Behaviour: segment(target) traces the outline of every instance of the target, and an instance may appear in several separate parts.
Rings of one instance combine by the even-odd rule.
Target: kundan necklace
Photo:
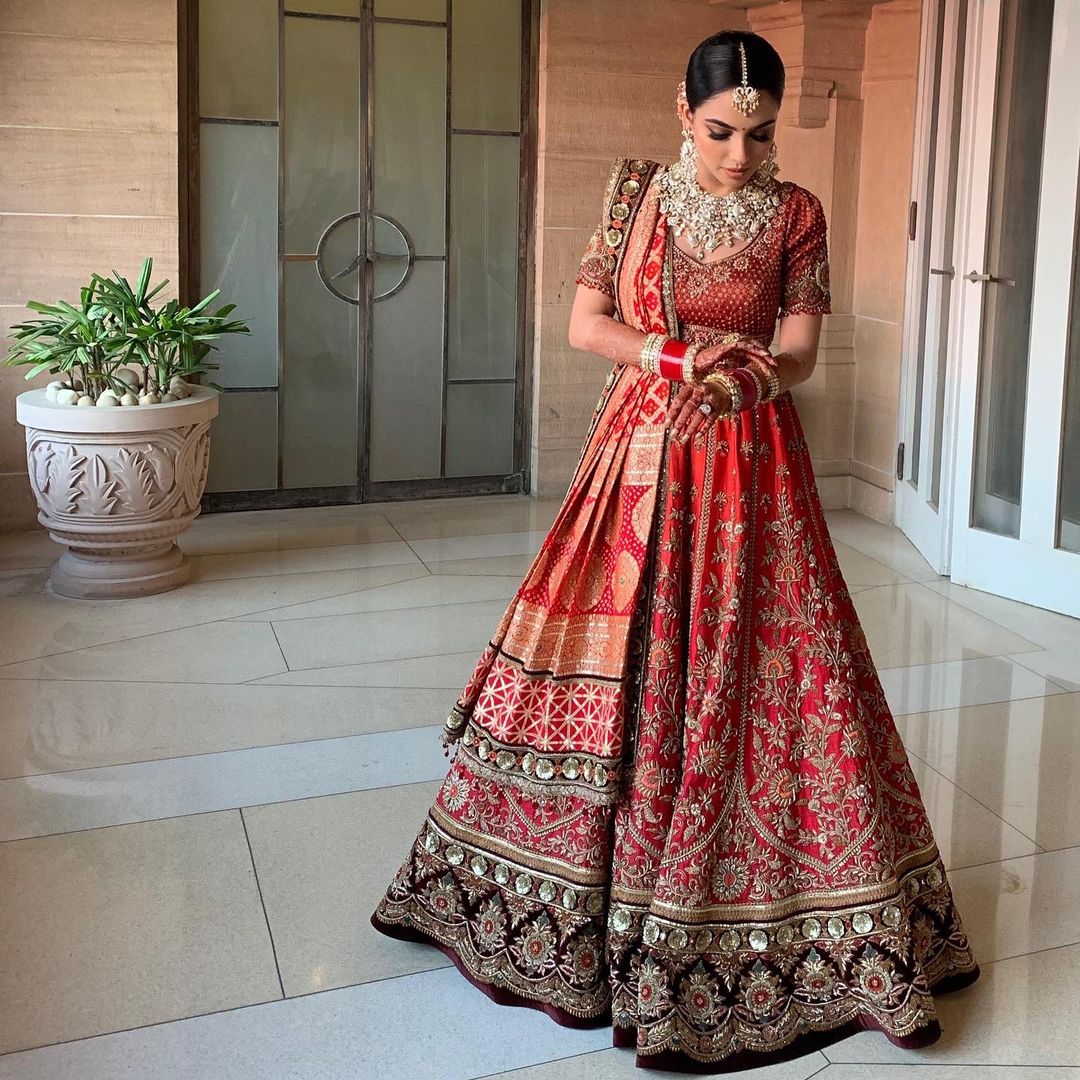
[[[684,234],[697,251],[699,261],[704,260],[706,253],[719,246],[731,246],[737,241],[753,239],[775,215],[781,203],[780,186],[775,179],[775,145],[771,148],[768,157],[742,187],[728,194],[718,196],[705,191],[697,181],[697,155],[692,136],[687,131],[679,160],[661,171],[656,182],[659,190],[660,208],[676,236]]]

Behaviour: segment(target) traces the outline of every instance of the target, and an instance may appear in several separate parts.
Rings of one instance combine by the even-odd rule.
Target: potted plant
[[[111,280],[95,273],[80,291],[80,304],[29,302],[26,306],[43,317],[13,326],[14,343],[4,364],[30,365],[29,380],[47,371],[59,377],[45,388],[24,392],[17,397],[17,419],[26,427],[29,480],[39,507],[39,519],[55,541],[68,547],[52,571],[53,590],[72,597],[122,598],[168,591],[187,581],[191,570],[176,541],[198,514],[208,466],[209,426],[218,411],[218,388],[188,382],[218,368],[208,360],[213,341],[225,334],[250,332],[243,320],[229,320],[234,304],[209,311],[220,289],[188,308],[174,299],[155,305],[152,300],[169,282],[148,289],[153,260],[145,259],[135,288],[114,269]]]

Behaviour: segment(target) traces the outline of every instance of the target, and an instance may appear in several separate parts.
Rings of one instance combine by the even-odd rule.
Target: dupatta
[[[441,741],[468,755],[470,769],[534,791],[537,780],[552,794],[561,793],[603,804],[613,803],[618,787],[628,701],[631,627],[641,594],[657,502],[658,481],[666,452],[669,382],[634,365],[615,364],[599,397],[573,478],[553,524],[446,721]],[[644,332],[676,333],[665,218],[660,215],[658,194],[651,183],[659,165],[638,159],[618,159],[605,191],[603,231],[619,320]]]

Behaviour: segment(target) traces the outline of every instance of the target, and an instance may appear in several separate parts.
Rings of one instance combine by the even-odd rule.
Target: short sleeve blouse
[[[780,184],[783,203],[778,213],[743,250],[719,260],[701,263],[672,245],[676,310],[682,338],[706,344],[735,329],[771,342],[778,316],[801,314],[830,314],[831,306],[826,218],[821,202],[813,193],[788,180]],[[588,241],[575,281],[614,297],[612,276],[605,264],[605,219],[601,220]]]

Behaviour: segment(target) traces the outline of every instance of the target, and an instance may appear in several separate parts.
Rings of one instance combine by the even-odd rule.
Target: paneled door
[[[219,383],[226,389],[214,434],[208,503],[220,507],[311,505],[442,494],[521,491],[525,480],[524,395],[530,191],[531,38],[531,4],[524,0],[204,0],[199,4],[198,122],[199,290],[218,288],[253,325],[252,336],[222,343]]]
[[[1080,250],[1078,229],[1080,134],[1075,102],[1080,99],[1080,5],[1052,0],[934,0],[924,16],[924,78],[935,106],[921,121],[926,214],[913,246],[905,343],[904,475],[897,493],[897,522],[938,572],[949,573],[954,582],[1080,617]]]

